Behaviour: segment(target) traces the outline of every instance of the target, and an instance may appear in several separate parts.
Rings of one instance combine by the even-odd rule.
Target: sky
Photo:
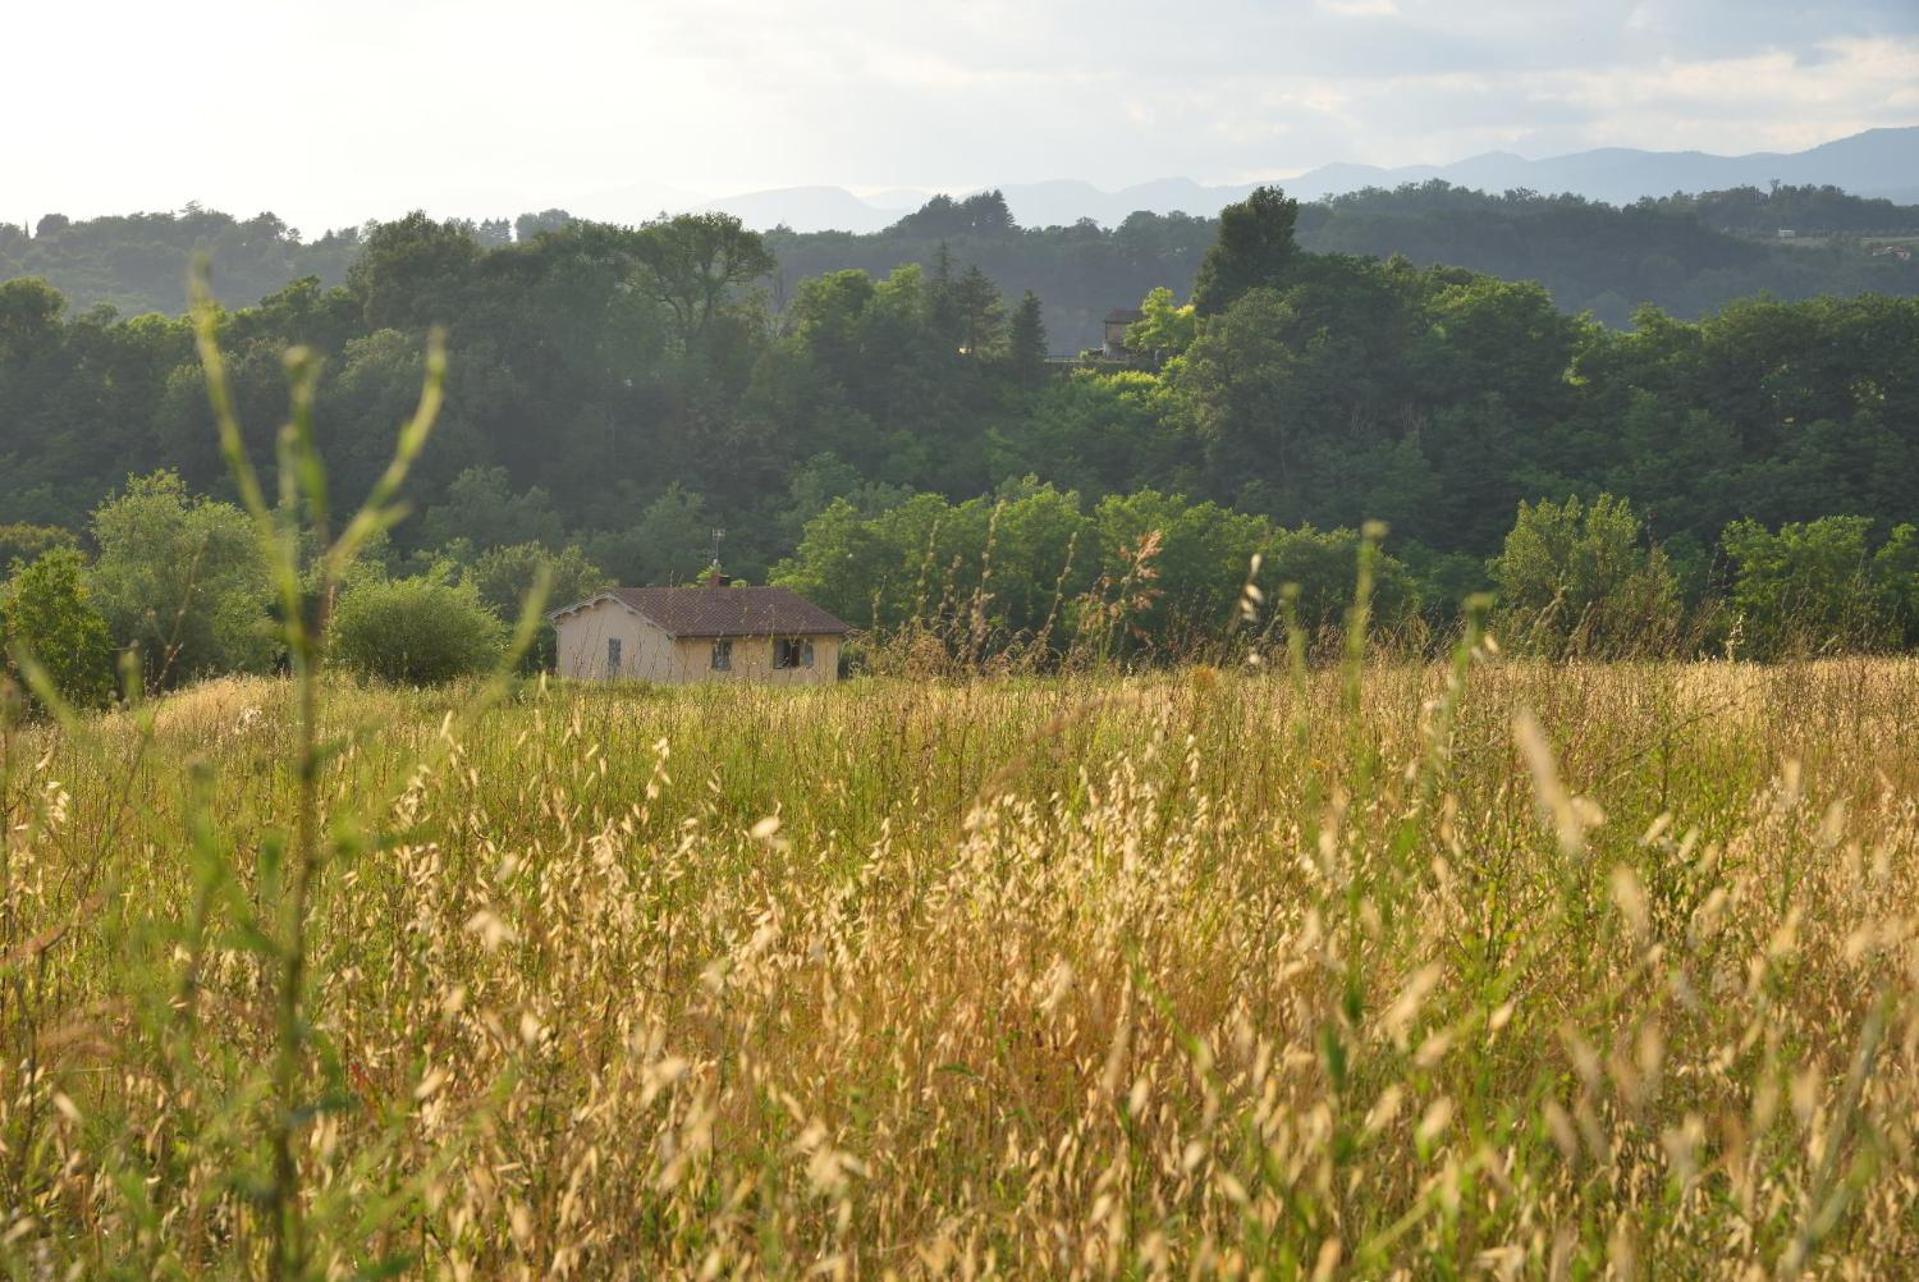
[[[991,184],[1077,177],[1107,188],[1176,175],[1214,184],[1286,177],[1324,163],[1437,164],[1496,149],[1537,158],[1601,145],[1743,153],[1799,149],[1875,126],[1919,124],[1919,0],[1196,0],[969,0],[932,5],[900,0],[347,0],[296,6],[272,0],[99,0],[81,5],[9,0],[1,26],[10,47],[0,92],[9,141],[0,155],[0,220],[174,209],[191,201],[244,216],[268,209],[310,234],[420,207],[440,216],[509,216],[551,206],[628,221],[710,197],[796,185],[963,190]]]

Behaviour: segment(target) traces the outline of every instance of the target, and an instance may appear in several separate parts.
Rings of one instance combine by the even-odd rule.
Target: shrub
[[[340,599],[331,624],[331,647],[336,662],[343,668],[390,683],[412,685],[440,684],[485,670],[501,656],[507,632],[502,622],[483,604],[470,584],[453,585],[428,576],[366,582],[350,588]]]
[[[1350,529],[1319,531],[1310,526],[1275,531],[1266,549],[1260,580],[1269,585],[1296,584],[1299,590],[1296,607],[1298,621],[1310,634],[1322,637],[1343,632],[1354,601],[1361,535]],[[1374,556],[1370,612],[1373,628],[1395,635],[1417,614],[1418,598],[1415,581],[1403,562],[1381,551]]]
[[[1664,552],[1643,542],[1641,524],[1627,500],[1603,494],[1586,505],[1576,495],[1563,502],[1520,503],[1516,522],[1491,568],[1499,603],[1497,625],[1503,637],[1518,649],[1560,657],[1580,656],[1614,658],[1664,653],[1676,646],[1681,615],[1676,579]]]
[[[108,704],[113,692],[113,649],[107,623],[91,602],[84,577],[85,561],[77,550],[57,547],[27,565],[15,562],[12,577],[0,591],[0,651],[0,669],[11,666],[11,652],[17,647],[26,650],[45,669],[57,693],[70,704],[94,709]]]
[[[1836,516],[1803,523],[1784,523],[1776,533],[1749,519],[1727,525],[1720,542],[1733,565],[1731,604],[1738,614],[1745,644],[1754,657],[1773,658],[1788,655],[1890,648],[1903,640],[1907,569],[1912,541],[1911,527],[1900,527],[1875,558],[1867,550],[1872,519],[1861,516]]]
[[[1874,555],[1873,572],[1887,603],[1902,644],[1907,648],[1919,647],[1919,528],[1911,524],[1901,524],[1893,529],[1889,538]]]

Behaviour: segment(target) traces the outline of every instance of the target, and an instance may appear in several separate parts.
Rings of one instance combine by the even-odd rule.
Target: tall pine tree
[[[1032,385],[1042,381],[1046,373],[1047,337],[1039,298],[1029,289],[1014,310],[1009,327],[1008,362],[1014,377],[1023,384]]]

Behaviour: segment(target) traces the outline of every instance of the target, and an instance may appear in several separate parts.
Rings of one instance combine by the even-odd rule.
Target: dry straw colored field
[[[527,688],[488,712],[448,720],[460,697],[328,686],[318,787],[329,832],[302,939],[308,1000],[290,1061],[274,1002],[286,944],[265,912],[282,892],[297,759],[291,684],[228,680],[67,731],[17,730],[7,744],[0,989],[0,1260],[17,1276],[627,1277],[1905,1277],[1919,1269],[1919,661],[1545,667],[1476,654],[1469,663],[1299,675],[1250,671],[918,684],[875,679],[821,691]],[[276,1065],[295,1094],[291,1173],[274,1171]]]

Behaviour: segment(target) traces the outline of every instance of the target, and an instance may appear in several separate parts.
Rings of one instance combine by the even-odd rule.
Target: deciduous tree
[[[1258,187],[1245,200],[1227,205],[1220,213],[1218,238],[1202,263],[1194,285],[1193,303],[1200,316],[1216,316],[1251,289],[1284,287],[1299,252],[1294,236],[1299,210],[1298,201],[1287,198],[1279,188]]]
[[[29,563],[15,562],[11,577],[0,590],[0,668],[6,669],[19,657],[29,657],[41,666],[59,697],[77,708],[104,707],[113,691],[113,648],[106,621],[92,603],[86,582],[84,557],[74,548],[55,548]]]

